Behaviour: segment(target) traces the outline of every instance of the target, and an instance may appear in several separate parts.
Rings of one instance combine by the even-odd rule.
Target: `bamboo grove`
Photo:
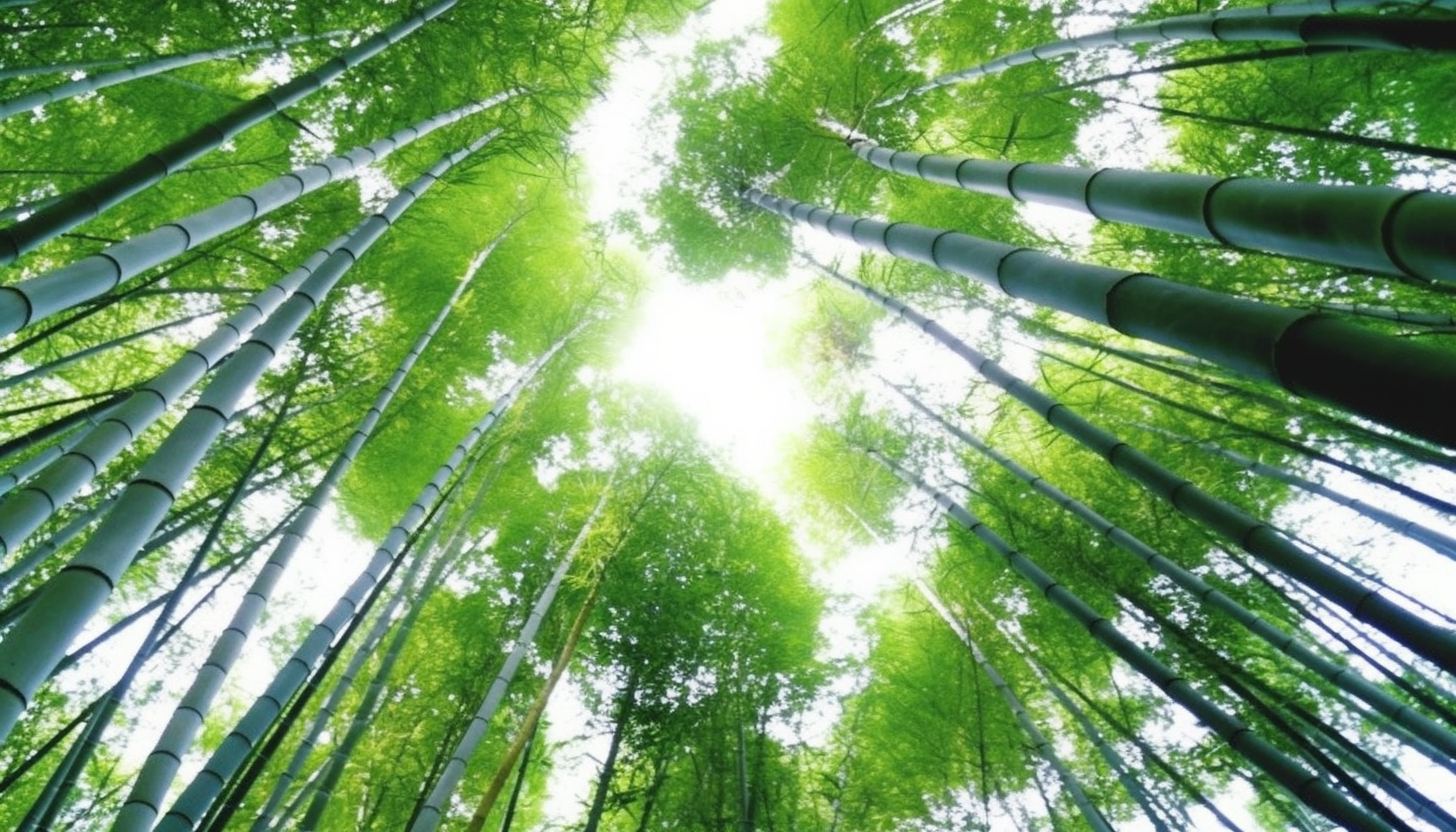
[[[1453,3],[1345,0],[1269,5],[773,0],[761,32],[693,44],[655,103],[653,130],[672,137],[637,206],[589,223],[572,132],[624,53],[665,44],[704,11],[674,2],[241,3],[154,7],[97,0],[2,0],[0,32],[0,823],[29,830],[654,829],[1331,829],[1456,831],[1456,463],[1455,392],[1456,176]],[[739,481],[663,398],[610,375],[647,281],[644,251],[695,281],[751,272],[802,286],[794,350],[820,420],[784,454],[785,494],[771,502]],[[914,564],[872,605],[830,595],[814,577],[878,556]],[[549,738],[563,729],[596,738],[589,756]],[[566,712],[560,682],[570,678],[584,716]]]

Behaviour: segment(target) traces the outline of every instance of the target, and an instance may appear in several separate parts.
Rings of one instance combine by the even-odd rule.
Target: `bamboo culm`
[[[1239,42],[1263,41],[1300,43],[1309,46],[1347,46],[1371,49],[1403,51],[1416,49],[1448,51],[1456,47],[1456,21],[1415,18],[1352,16],[1325,13],[1384,6],[1386,0],[1330,0],[1323,2],[1277,4],[1178,16],[1121,26],[1073,38],[1047,43],[1009,54],[978,65],[939,76],[922,85],[877,103],[877,107],[889,106],[936,89],[994,75],[1019,65],[1070,55],[1085,50],[1158,43],[1200,41]]]
[[[267,606],[272,593],[352,464],[407,376],[440,329],[450,311],[467,290],[487,257],[504,235],[504,230],[479,254],[428,328],[419,336],[376,397],[338,455],[304,501],[300,511],[239,604],[228,627],[220,634],[206,661],[174,711],[157,744],[147,758],[112,826],[113,832],[146,832],[155,820],[161,802],[185,754],[198,734],[214,699]]]
[[[248,224],[328,184],[350,176],[421,137],[509,99],[517,93],[509,92],[429,117],[378,141],[294,170],[228,200],[106,248],[77,262],[0,289],[0,337],[107,292],[152,268],[225,233]]]
[[[9,264],[24,253],[90,219],[161,180],[254,125],[309,96],[347,71],[373,57],[453,7],[458,0],[443,0],[383,30],[309,72],[252,99],[228,113],[100,181],[69,194],[18,223],[0,231],[0,265]],[[9,310],[0,315],[0,335],[12,333]],[[183,236],[192,233],[182,228]]]
[[[750,204],[865,247],[970,278],[1006,294],[1098,323],[1130,336],[1151,341],[1207,359],[1256,379],[1275,383],[1295,394],[1325,400],[1371,419],[1451,447],[1456,447],[1456,421],[1446,419],[1442,409],[1429,407],[1432,391],[1456,390],[1456,356],[1449,351],[1412,343],[1302,310],[1288,309],[1181,284],[1152,275],[1066,261],[1037,251],[951,231],[898,222],[890,223],[841,213],[747,189],[742,198]]]
[[[493,139],[491,132],[464,149],[447,155],[393,198],[380,212],[367,220],[263,325],[222,369],[121,494],[114,508],[72,561],[48,582],[34,608],[19,620],[0,644],[0,742],[7,736],[35,693],[51,672],[68,644],[104,603],[141,546],[156,527],[211,444],[229,422],[238,405],[287,342],[351,265],[423,194],[451,168]]]
[[[1287,632],[1277,627],[1082,502],[1075,499],[965,430],[949,422],[909,393],[894,388],[916,409],[930,418],[958,439],[992,461],[1123,551],[1136,558],[1158,574],[1167,578],[1202,604],[1229,616],[1253,634],[1343,691],[1364,701],[1380,713],[1439,748],[1444,757],[1456,757],[1456,735],[1442,725],[1418,712],[1367,680],[1351,667],[1331,661]]]
[[[445,809],[464,775],[467,764],[489,727],[490,722],[503,699],[539,628],[553,602],[561,583],[588,539],[612,495],[612,484],[609,479],[595,505],[534,605],[522,627],[515,643],[466,730],[450,756],[422,807],[409,827],[410,832],[432,832],[438,827]]]
[[[1028,385],[924,315],[902,303],[831,270],[818,267],[825,276],[914,325],[968,362],[976,372],[1023,404],[1048,423],[1187,516],[1284,573],[1310,587],[1353,615],[1449,672],[1456,672],[1456,633],[1434,625],[1357,580],[1309,556],[1265,522],[1213,496],[1110,433],[1090,423],[1072,409]]]
[[[913,488],[931,498],[956,524],[969,531],[1056,606],[1082,625],[1090,634],[1226,742],[1233,749],[1318,812],[1338,824],[1353,830],[1390,830],[1389,826],[1349,801],[1342,794],[1254,733],[1247,725],[1226,712],[1191,687],[1186,680],[1122,633],[1109,619],[1101,615],[994,532],[956,501],[877,451],[869,448],[866,453]]]
[[[275,677],[264,696],[259,698],[205,764],[203,772],[190,783],[155,827],[158,832],[184,832],[195,827],[234,775],[238,772],[275,717],[302,686],[335,637],[350,621],[354,611],[391,565],[445,489],[448,482],[481,438],[497,424],[523,389],[564,344],[564,340],[555,344],[523,372],[520,378],[469,431],[430,480],[332,610],[313,629]]]
[[[313,35],[299,35],[266,42],[244,44],[179,55],[172,55],[138,63],[116,71],[88,76],[24,94],[0,103],[0,119],[84,94],[134,80],[197,64],[254,52],[269,50],[281,51],[286,46],[350,34],[341,30]]]
[[[1055,772],[1088,826],[1097,832],[1112,832],[1112,828],[1102,813],[1088,795],[1078,779],[1058,756],[1054,747],[1030,716],[1019,698],[985,655],[963,622],[953,615],[943,602],[923,580],[916,579],[915,585],[920,594],[969,651],[976,663],[1007,704],[1017,724],[1026,736],[1033,751],[1045,761]]]
[[[853,135],[848,144],[860,158],[882,169],[973,192],[1065,208],[1100,219],[1212,240],[1224,245],[1429,282],[1456,283],[1456,242],[1448,230],[1456,224],[1456,195],[1379,186],[1296,183],[1275,180],[1012,162],[890,149]]]

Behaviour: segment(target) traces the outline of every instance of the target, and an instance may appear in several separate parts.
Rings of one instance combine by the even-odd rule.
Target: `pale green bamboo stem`
[[[12,262],[22,254],[84,222],[154,184],[242,132],[312,94],[347,71],[373,57],[453,7],[458,0],[443,0],[385,29],[311,71],[249,101],[195,131],[98,182],[64,196],[58,203],[44,208],[13,226],[0,231],[0,265]],[[15,330],[0,329],[2,335]]]
[[[429,117],[380,140],[299,168],[223,202],[108,247],[74,263],[0,289],[0,337],[107,292],[150,269],[223,234],[246,225],[330,183],[352,175],[365,166],[377,162],[419,138],[496,105],[518,94],[512,91]]]
[[[438,826],[445,810],[464,775],[466,767],[487,730],[491,721],[528,650],[560,586],[605,508],[612,493],[612,480],[609,479],[592,511],[584,523],[524,622],[513,647],[460,740],[409,828],[409,832],[433,832]]]
[[[1283,182],[1275,180],[1011,162],[889,149],[854,135],[848,143],[860,158],[883,169],[970,191],[1069,209],[1104,220],[1213,240],[1225,245],[1428,282],[1456,283],[1456,206],[1456,195],[1384,187]]]
[[[449,480],[481,438],[498,422],[531,379],[565,345],[562,339],[529,366],[513,386],[463,438],[387,536],[372,558],[327,616],[320,621],[280,669],[266,691],[252,706],[206,763],[201,773],[190,783],[155,827],[158,832],[188,832],[205,815],[224,787],[246,762],[249,754],[326,653],[337,634],[345,629],[357,608],[395,562],[403,548],[446,489]]]
[[[84,77],[21,95],[6,101],[0,101],[0,119],[31,110],[42,108],[52,103],[134,80],[197,64],[264,50],[281,50],[286,46],[348,34],[343,30],[314,35],[299,35],[262,43],[251,43],[180,55],[173,55],[142,62],[116,71]]]
[[[258,330],[253,339],[239,348],[121,494],[116,505],[74,559],[47,583],[33,610],[19,620],[0,644],[0,742],[5,738],[75,636],[105,602],[142,545],[161,520],[212,443],[230,421],[239,404],[288,341],[352,264],[423,194],[452,167],[488,143],[496,134],[488,134],[464,149],[447,155],[393,198],[380,212],[366,221]]]
[[[229,625],[219,636],[208,657],[171,716],[156,745],[149,754],[115,820],[112,832],[145,832],[154,823],[162,801],[184,756],[195,740],[217,694],[270,601],[272,593],[337,488],[415,364],[437,334],[451,310],[467,290],[484,261],[507,232],[503,231],[478,255],[436,317],[415,342],[381,390],[329,468],[304,501],[300,510],[236,609]]]

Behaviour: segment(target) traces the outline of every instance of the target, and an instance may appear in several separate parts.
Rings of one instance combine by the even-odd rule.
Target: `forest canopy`
[[[19,830],[766,830],[1456,830],[1456,421],[1456,147],[1456,1],[1382,0],[1211,4],[1181,0],[770,0],[763,7],[669,0],[124,3],[113,0],[0,0],[0,750],[0,825]],[[679,374],[646,381],[622,368],[635,343],[638,361]],[[713,438],[762,432],[755,452]]]

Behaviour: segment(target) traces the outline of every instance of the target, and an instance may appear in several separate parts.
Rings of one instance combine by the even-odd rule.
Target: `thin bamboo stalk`
[[[242,104],[230,112],[104,179],[71,193],[11,227],[0,230],[0,265],[8,264],[26,252],[88,220],[154,184],[252,126],[309,96],[347,71],[373,57],[453,7],[458,0],[442,0],[367,39],[315,69]],[[9,334],[9,315],[2,315],[0,333]]]

